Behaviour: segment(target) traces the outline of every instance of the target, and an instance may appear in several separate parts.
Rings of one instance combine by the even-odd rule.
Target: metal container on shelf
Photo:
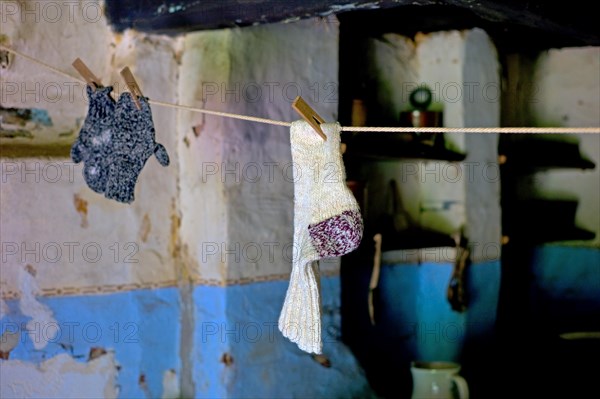
[[[420,86],[411,92],[409,99],[412,109],[400,112],[400,124],[404,127],[439,127],[443,126],[443,111],[438,111],[428,110],[432,100],[432,92],[427,86]],[[414,134],[416,141],[423,145],[432,146],[443,146],[443,135],[439,133],[419,133],[415,132]]]

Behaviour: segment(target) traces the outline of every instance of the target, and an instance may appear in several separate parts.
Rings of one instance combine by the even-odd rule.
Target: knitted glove
[[[111,153],[109,159],[108,176],[105,197],[124,203],[131,203],[134,199],[135,184],[148,158],[154,154],[161,165],[169,166],[169,156],[164,146],[155,142],[155,131],[150,106],[146,97],[139,97],[141,110],[137,109],[130,93],[126,92],[119,97],[116,109],[115,124],[115,131],[111,145]]]
[[[74,163],[84,162],[83,174],[86,184],[94,191],[98,193],[103,193],[105,189],[108,175],[108,157],[110,150],[110,145],[114,129],[115,103],[110,94],[113,89],[112,86],[97,88],[94,92],[89,85],[86,88],[88,99],[88,112],[82,128],[77,139],[73,144],[71,150],[71,157]]]

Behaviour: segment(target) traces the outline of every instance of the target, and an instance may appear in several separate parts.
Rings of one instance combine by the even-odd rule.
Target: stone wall
[[[340,303],[339,260],[321,261],[324,339],[324,350],[333,365],[327,370],[281,336],[277,329],[277,322],[286,291],[291,262],[294,189],[288,128],[184,112],[180,114],[180,153],[182,162],[181,189],[181,241],[190,278],[194,283],[190,298],[193,320],[188,336],[191,347],[189,354],[193,370],[189,386],[195,386],[195,397],[248,396],[271,397],[345,397],[365,394],[368,390],[362,371],[346,346],[340,342]],[[186,36],[181,71],[181,98],[184,103],[216,110],[287,121],[298,119],[290,104],[297,95],[302,95],[327,121],[335,121],[337,112],[338,28],[336,19],[315,19],[295,23],[254,27],[246,29],[199,32]]]
[[[2,42],[75,77],[71,79],[52,72],[21,57],[10,55],[2,76],[2,135],[1,232],[2,252],[0,318],[4,361],[0,360],[3,397],[81,397],[84,393],[72,389],[73,380],[84,381],[87,395],[95,397],[225,397],[360,396],[369,389],[351,352],[339,340],[339,261],[323,262],[324,325],[329,329],[324,346],[333,366],[328,370],[281,336],[276,325],[287,287],[291,258],[293,183],[284,173],[291,162],[288,131],[284,128],[232,120],[152,105],[157,141],[165,145],[172,161],[166,169],[150,158],[137,181],[134,203],[124,206],[91,191],[82,179],[82,165],[70,162],[69,147],[78,134],[88,108],[84,88],[71,64],[79,56],[118,96],[126,89],[118,71],[129,65],[144,94],[154,100],[291,121],[297,118],[290,106],[297,89],[329,120],[336,120],[336,99],[338,29],[336,19],[315,19],[295,23],[197,33],[179,37],[148,35],[129,30],[117,35],[108,27],[101,2],[56,3],[59,8],[49,7],[45,1],[2,2]],[[309,96],[322,94],[328,101]]]
[[[286,291],[291,262],[293,195],[289,133],[286,128],[152,106],[157,140],[165,145],[172,161],[166,169],[150,158],[138,179],[133,205],[118,204],[90,191],[82,178],[82,164],[72,164],[68,152],[86,116],[87,102],[71,62],[79,56],[119,96],[126,88],[118,72],[128,64],[146,96],[153,100],[288,121],[298,118],[289,104],[300,93],[328,122],[338,119],[339,28],[335,18],[319,18],[289,23],[191,33],[175,37],[144,34],[130,30],[115,34],[103,14],[103,2],[2,1],[0,41],[74,76],[71,80],[18,56],[1,54],[0,228],[0,353],[1,397],[14,397],[366,397],[372,395],[359,361],[342,341],[341,309],[355,336],[346,336],[362,363],[371,350],[392,357],[400,375],[407,360],[418,357],[462,361],[466,376],[480,378],[478,361],[485,356],[494,323],[499,281],[500,216],[495,135],[449,135],[450,146],[468,155],[462,164],[440,161],[402,161],[394,165],[376,163],[365,173],[375,175],[370,190],[380,191],[391,176],[404,176],[403,200],[408,212],[424,226],[451,233],[464,226],[470,240],[477,243],[468,277],[468,290],[473,299],[466,314],[452,313],[444,296],[455,255],[443,249],[385,253],[379,294],[388,304],[378,308],[386,320],[374,329],[365,323],[366,295],[361,294],[373,259],[368,259],[341,280],[339,260],[322,262],[323,337],[328,369],[281,336],[276,324]],[[483,30],[475,29],[424,34],[411,38],[391,34],[371,42],[365,57],[383,117],[392,118],[406,107],[407,93],[392,88],[428,82],[437,92],[438,106],[443,106],[446,126],[499,126],[499,67],[495,48]],[[550,309],[568,295],[584,316],[598,314],[597,302],[591,299],[598,288],[598,166],[593,172],[557,171],[539,177],[539,192],[567,188],[581,200],[576,222],[597,233],[595,242],[541,248],[536,254],[537,308]],[[541,56],[532,79],[540,90],[530,109],[539,125],[598,126],[598,48],[553,50]],[[597,135],[580,137],[582,152],[599,165],[600,144]],[[373,215],[386,206],[371,194]],[[567,275],[562,265],[574,263],[581,268],[570,268]],[[405,378],[397,389],[409,389]],[[569,306],[558,309],[569,315]]]

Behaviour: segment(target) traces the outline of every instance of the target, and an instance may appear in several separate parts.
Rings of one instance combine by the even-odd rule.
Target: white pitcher
[[[411,362],[411,371],[413,382],[413,390],[411,399],[469,399],[469,393],[468,385],[464,378],[459,375],[460,365],[455,363],[438,361],[433,362],[417,361]],[[455,387],[459,397],[455,397],[453,387]]]

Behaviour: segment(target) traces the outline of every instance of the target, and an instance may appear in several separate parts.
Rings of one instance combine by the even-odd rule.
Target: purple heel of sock
[[[363,230],[363,223],[361,215],[359,211],[349,210],[323,221],[308,226],[309,233],[313,245],[321,257],[336,257],[344,255],[352,251],[358,247],[362,238]]]

